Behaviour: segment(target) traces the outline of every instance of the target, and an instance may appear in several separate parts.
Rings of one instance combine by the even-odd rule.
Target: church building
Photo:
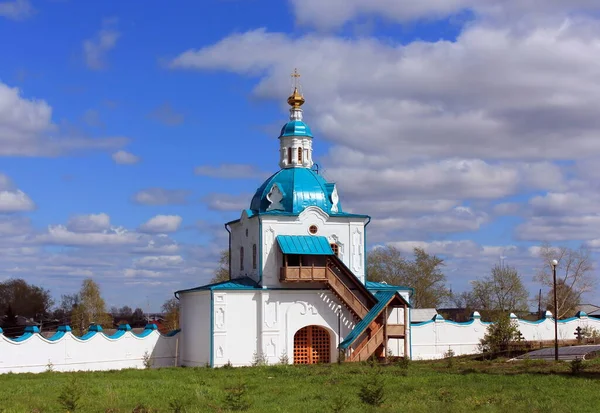
[[[283,125],[279,137],[279,170],[265,181],[255,192],[248,209],[242,210],[240,218],[225,224],[229,237],[230,281],[177,291],[175,295],[180,301],[180,361],[183,366],[246,366],[263,359],[272,365],[283,360],[296,364],[331,363],[341,358],[345,361],[362,361],[372,356],[381,357],[388,355],[410,357],[410,288],[370,282],[366,271],[367,249],[367,226],[371,218],[367,215],[344,212],[336,184],[327,182],[313,166],[313,136],[310,128],[303,120],[302,106],[305,102],[297,82],[299,76],[295,71],[293,92],[287,101],[290,106],[290,120]]]

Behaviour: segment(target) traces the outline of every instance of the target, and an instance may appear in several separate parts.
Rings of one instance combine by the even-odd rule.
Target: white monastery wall
[[[439,316],[434,320],[411,325],[412,343],[412,358],[416,360],[434,359],[443,358],[445,353],[450,349],[457,355],[475,354],[479,352],[478,345],[486,332],[489,322],[482,322],[476,314],[469,322],[461,323],[445,320]],[[545,318],[534,322],[518,319],[513,315],[513,319],[522,335],[525,341],[554,341],[554,320],[548,311]],[[577,326],[582,328],[589,326],[600,331],[600,319],[589,318],[585,315],[558,321],[558,334],[559,340],[572,340],[576,338],[575,333]]]
[[[364,283],[364,222],[363,218],[330,217],[318,207],[308,207],[298,216],[278,216],[273,218],[262,216],[263,246],[263,285],[271,287],[290,287],[289,282],[284,285],[279,282],[279,270],[283,266],[282,257],[276,242],[276,236],[281,235],[310,235],[309,230],[310,225],[316,225],[318,229],[317,236],[325,236],[329,242],[337,244],[339,248],[339,256],[343,263]]]
[[[199,291],[184,294],[180,296],[180,325],[181,329],[180,348],[181,360],[182,364],[189,366],[204,366],[209,363],[210,351],[210,332],[211,291]]]
[[[38,333],[26,334],[21,341],[14,341],[0,334],[0,374],[9,372],[18,373],[37,373],[47,371],[50,365],[54,371],[76,371],[85,370],[89,371],[112,370],[131,368],[144,368],[144,356],[146,352],[150,355],[153,367],[164,367],[176,365],[178,333],[171,337],[163,336],[156,330],[146,331],[139,336],[129,331],[120,331],[115,334],[118,338],[109,338],[101,332],[97,332],[85,340],[75,336],[70,332],[65,332],[63,336],[55,340],[50,340],[43,337]]]

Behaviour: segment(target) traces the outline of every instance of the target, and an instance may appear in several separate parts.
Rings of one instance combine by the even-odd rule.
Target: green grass
[[[226,411],[226,399],[240,401],[251,406],[247,412],[333,412],[336,405],[344,412],[528,412],[597,412],[600,399],[600,361],[587,361],[585,371],[577,376],[571,375],[569,363],[535,362],[506,363],[502,361],[486,362],[465,361],[457,358],[451,366],[446,361],[430,362],[411,362],[408,370],[396,365],[370,367],[366,364],[321,365],[313,366],[272,366],[248,368],[174,368],[151,370],[129,370],[109,372],[21,374],[0,375],[0,412],[64,412],[58,396],[80,392],[80,407],[75,411],[88,412],[130,412],[141,403],[152,411],[169,412],[174,411],[171,404],[175,399],[184,406],[186,412],[213,412]],[[380,374],[385,384],[385,401],[378,409],[365,405],[359,399],[360,386],[373,374]]]

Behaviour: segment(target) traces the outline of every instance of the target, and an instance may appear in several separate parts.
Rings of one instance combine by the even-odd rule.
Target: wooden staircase
[[[376,330],[370,334],[364,339],[350,356],[347,360],[352,362],[356,362],[365,361],[375,353],[379,349],[384,345],[385,335],[384,326],[382,325]]]

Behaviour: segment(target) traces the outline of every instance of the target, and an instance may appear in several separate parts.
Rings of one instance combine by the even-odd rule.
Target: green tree
[[[91,279],[87,279],[83,281],[81,289],[78,294],[79,302],[72,310],[72,326],[76,333],[80,335],[92,324],[98,324],[105,328],[112,327],[112,320],[109,314],[107,314],[104,299],[102,298],[99,285]]]
[[[539,253],[542,263],[541,268],[536,276],[536,280],[550,289],[546,303],[549,308],[553,308],[553,276],[552,261],[557,259],[558,263],[556,268],[557,280],[557,310],[552,312],[560,318],[570,316],[581,302],[581,298],[583,294],[592,290],[596,283],[593,265],[589,250],[583,247],[577,249],[573,249],[565,247],[552,247],[548,244],[545,244],[540,247]]]
[[[483,351],[489,352],[493,354],[508,350],[510,343],[519,339],[519,334],[518,326],[515,320],[510,319],[509,315],[505,313],[498,316],[494,323],[489,324],[483,339],[481,339],[479,347]]]
[[[162,310],[164,314],[164,325],[169,331],[179,329],[179,322],[180,302],[175,298],[171,298],[164,302],[162,306]]]
[[[496,314],[514,312],[526,312],[528,309],[528,293],[523,284],[521,277],[515,267],[496,265],[493,266],[489,275],[480,280],[472,281],[472,290],[467,296],[468,306],[481,312],[484,317],[492,317]]]
[[[49,291],[35,285],[27,283],[24,279],[10,279],[0,284],[0,317],[4,315],[9,305],[16,315],[32,318],[37,320],[45,318],[49,313],[51,308],[54,304]]]
[[[224,250],[220,252],[219,265],[213,277],[209,283],[216,283],[230,280],[229,263],[229,250]]]
[[[426,308],[437,307],[450,298],[450,292],[445,286],[446,278],[441,269],[444,264],[442,259],[434,255],[430,255],[423,248],[413,248],[413,260],[408,260],[402,256],[399,250],[392,246],[378,247],[370,253],[368,257],[367,268],[368,280],[378,282],[385,282],[392,285],[400,285],[412,287],[415,291],[411,301],[415,308]]]

